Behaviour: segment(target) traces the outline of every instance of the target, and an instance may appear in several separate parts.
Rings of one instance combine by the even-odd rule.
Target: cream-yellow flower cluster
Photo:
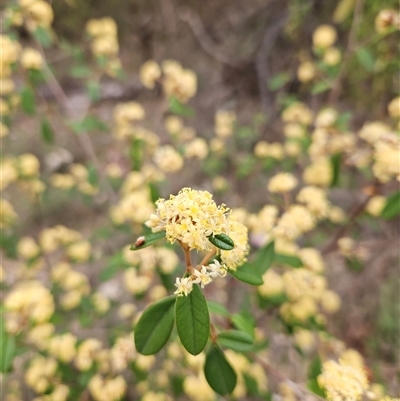
[[[194,190],[190,188],[184,188],[176,196],[171,195],[169,200],[159,199],[156,204],[157,208],[156,214],[152,214],[145,224],[155,232],[165,231],[167,240],[172,243],[178,241],[186,253],[191,250],[204,251],[211,251],[210,259],[214,254],[219,253],[219,257],[208,264],[200,265],[196,267],[188,266],[191,271],[191,275],[183,278],[176,278],[176,284],[177,289],[175,292],[178,296],[187,295],[193,290],[193,284],[199,284],[202,288],[211,282],[214,277],[224,277],[228,270],[235,270],[246,261],[246,257],[249,251],[248,238],[248,228],[238,221],[228,218],[227,214],[230,210],[223,205],[217,206],[209,192]],[[209,240],[209,236],[215,236],[221,234],[229,234],[234,243],[233,250],[220,250],[213,246]],[[145,287],[149,285],[149,276],[143,276],[139,279],[146,282]],[[135,278],[139,275],[136,271],[131,271]]]
[[[228,251],[224,250],[221,250],[220,255],[222,264],[226,266],[230,270],[235,270],[245,262],[250,249],[248,243],[248,228],[241,223],[232,219],[232,216],[229,220],[229,235],[232,239],[234,243],[234,248]]]
[[[54,300],[51,292],[38,281],[28,281],[17,284],[6,297],[4,301],[4,306],[6,313],[6,329],[11,333],[17,333],[25,327],[31,325],[39,324],[48,321],[53,314],[55,309]]]
[[[375,30],[379,33],[384,33],[392,28],[400,29],[400,11],[393,9],[382,9],[376,17],[375,22]]]
[[[54,383],[55,379],[56,372],[58,367],[58,363],[54,358],[50,357],[47,358],[41,355],[37,355],[36,357],[32,359],[28,368],[25,373],[25,382],[34,390],[39,394],[43,394]]]
[[[20,60],[21,66],[25,69],[31,69],[40,70],[43,66],[44,61],[42,56],[40,52],[38,50],[31,48],[26,48],[22,51]]]
[[[91,46],[92,53],[97,57],[105,57],[106,59],[105,71],[111,76],[115,76],[121,65],[118,55],[119,47],[117,33],[117,24],[111,17],[105,17],[100,19],[92,19],[87,22],[86,27],[86,31],[92,39]]]
[[[54,16],[53,11],[50,4],[45,1],[41,0],[19,0],[19,4],[21,8],[21,12],[26,26],[29,31],[33,31],[40,27],[47,29],[50,29]]]
[[[7,98],[0,98],[0,117],[4,117],[10,113],[19,100],[18,96],[15,92],[15,84],[11,77],[13,65],[16,63],[19,58],[21,47],[17,40],[12,40],[8,35],[0,35],[0,95]],[[3,138],[9,134],[9,127],[3,122],[1,122],[0,129],[0,138]]]
[[[168,98],[173,97],[184,103],[191,99],[197,92],[197,77],[193,70],[183,68],[181,64],[174,60],[165,60],[160,67],[154,60],[148,60],[141,66],[139,74],[142,84],[146,87],[150,89],[154,88],[156,82],[159,81],[162,85],[164,93]]]
[[[282,304],[280,311],[281,315],[284,320],[289,322],[294,321],[305,323],[309,318],[314,317],[322,323],[325,317],[319,313],[319,305],[325,313],[335,313],[341,307],[341,298],[334,292],[327,289],[327,283],[325,278],[317,273],[307,266],[307,267],[294,270],[290,270],[285,272],[282,277],[283,283],[283,291],[286,295],[289,301]]]
[[[0,199],[0,228],[2,229],[10,227],[15,223],[18,218],[18,216],[14,209],[12,204],[6,200],[4,199]]]
[[[153,160],[158,167],[162,172],[169,173],[173,173],[178,171],[182,169],[184,163],[184,159],[176,149],[171,145],[166,145],[158,148],[154,153]]]
[[[229,230],[228,220],[226,215],[229,210],[223,204],[218,207],[208,191],[200,191],[189,188],[184,188],[176,196],[171,195],[169,200],[160,199],[156,202],[157,208],[156,214],[152,214],[149,219],[145,224],[155,232],[166,230],[166,239],[173,244],[176,240],[181,243],[189,249],[204,250],[211,250],[211,244],[208,239],[209,236],[223,233],[228,234]]]
[[[45,184],[39,179],[40,173],[40,163],[38,158],[31,153],[23,153],[16,157],[5,156],[0,163],[0,172],[2,179],[0,185],[0,189],[1,191],[7,188],[10,184],[14,183],[18,184],[20,188],[27,190],[28,193],[33,194],[42,192],[45,188]]]
[[[366,122],[357,135],[371,145],[373,149],[372,158],[373,156],[373,164],[372,169],[375,176],[379,181],[384,183],[388,182],[392,179],[400,180],[400,138],[389,126],[379,121],[367,123]]]
[[[63,190],[67,190],[75,188],[80,192],[86,195],[94,196],[99,190],[99,188],[92,184],[89,179],[89,171],[85,165],[77,163],[75,163],[68,167],[68,173],[56,173],[52,174],[50,178],[50,182],[53,187],[58,188]]]
[[[93,398],[97,401],[117,401],[121,399],[125,394],[127,389],[127,385],[125,379],[120,374],[119,376],[103,378],[101,374],[97,373],[89,380],[88,387],[89,391]]]
[[[277,142],[270,143],[265,141],[259,141],[256,145],[254,149],[254,153],[257,157],[262,159],[268,157],[277,160],[282,160],[284,156],[284,149],[282,144]]]
[[[236,114],[232,111],[219,110],[215,115],[215,133],[218,137],[225,138],[231,136],[233,132],[234,124],[236,120]]]
[[[162,83],[164,92],[167,97],[175,97],[181,102],[185,103],[193,97],[197,91],[197,76],[193,70],[183,68],[181,64],[173,60],[165,60],[162,64],[163,78]]]
[[[364,370],[353,366],[347,365],[340,360],[339,363],[332,360],[328,360],[323,363],[321,375],[318,376],[318,382],[320,386],[325,389],[327,398],[330,401],[359,401],[368,388],[368,381]]]

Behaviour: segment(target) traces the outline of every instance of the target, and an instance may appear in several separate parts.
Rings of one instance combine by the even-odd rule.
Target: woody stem
[[[191,258],[190,250],[187,245],[179,241],[180,244],[183,250],[185,259],[186,269],[186,273],[192,275],[194,271],[194,269],[192,265]]]
[[[207,265],[209,261],[216,253],[216,249],[214,246],[214,249],[210,251],[206,254],[202,260],[199,265],[199,267]]]

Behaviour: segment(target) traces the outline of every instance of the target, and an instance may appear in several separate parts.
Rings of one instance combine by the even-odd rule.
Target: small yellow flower
[[[273,193],[279,193],[288,192],[292,190],[296,187],[298,182],[295,176],[290,173],[278,173],[277,175],[273,176],[270,180],[268,184],[268,190]]]
[[[161,70],[159,66],[156,62],[152,60],[147,60],[141,67],[139,73],[140,79],[142,83],[146,88],[153,89],[155,85],[155,83],[161,76]]]
[[[43,66],[43,62],[44,64],[43,58],[40,52],[35,49],[31,48],[25,48],[22,52],[20,61],[23,68],[26,69],[33,69],[40,70]]]
[[[333,27],[329,25],[321,25],[314,31],[313,36],[313,44],[316,48],[320,48],[325,49],[333,45],[335,42],[337,38],[337,33],[334,27]]]

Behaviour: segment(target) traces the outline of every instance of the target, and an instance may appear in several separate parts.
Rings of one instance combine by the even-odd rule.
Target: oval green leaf
[[[35,114],[36,110],[36,104],[34,92],[28,87],[24,87],[20,93],[21,103],[22,108],[25,113],[29,115],[31,115]]]
[[[217,302],[208,300],[210,301],[207,301],[209,311],[212,313],[220,315],[225,317],[229,317],[229,313],[227,309],[222,305]]]
[[[169,339],[174,323],[174,312],[175,296],[170,296],[159,301],[151,305],[144,311],[137,324],[134,331],[135,335],[134,337],[136,349],[143,355],[151,355],[157,353],[165,344]]]
[[[250,337],[254,339],[255,333],[255,323],[254,319],[247,315],[248,314],[236,314],[232,315],[231,320],[234,326],[241,331],[247,333]]]
[[[136,241],[130,248],[130,250],[137,250],[145,248],[152,245],[158,241],[163,238],[165,238],[165,231],[161,231],[159,232],[151,233],[145,236],[140,236]]]
[[[380,215],[384,219],[388,220],[394,217],[400,213],[400,191],[397,191],[389,196],[387,199],[386,203]]]
[[[254,262],[254,264],[256,267],[259,274],[262,275],[270,268],[274,259],[275,254],[274,247],[274,241],[271,241],[264,247],[258,251],[257,256]]]
[[[201,290],[198,285],[193,285],[193,291],[187,296],[183,296],[177,297],[175,311],[175,317],[178,334],[183,345],[188,352],[193,355],[197,355],[203,351],[207,343],[210,332],[210,320],[208,308],[206,300]]]
[[[223,250],[232,250],[234,247],[234,243],[233,241],[228,235],[224,234],[216,234],[218,235],[208,237],[209,241],[215,246]]]
[[[221,349],[217,346],[213,346],[207,354],[204,369],[205,376],[208,383],[213,390],[217,393],[223,396],[230,393],[235,389],[237,381],[237,377],[235,372],[232,367],[226,359]]]
[[[294,267],[299,267],[303,266],[301,259],[295,256],[288,255],[284,254],[275,254],[274,261],[278,263],[285,264]]]
[[[1,351],[0,360],[0,372],[4,373],[10,371],[16,352],[16,345],[14,336],[9,336],[5,331],[0,334],[0,353]]]
[[[342,154],[340,153],[335,153],[335,154],[331,156],[331,161],[330,159],[332,170],[332,177],[330,185],[332,187],[338,186],[339,182],[340,175],[340,171],[342,160]]]
[[[54,142],[54,132],[49,122],[46,118],[43,118],[41,122],[41,136],[44,142],[48,143],[49,144],[53,144]]]
[[[253,338],[247,333],[242,331],[236,330],[230,330],[226,331],[223,331],[219,333],[217,340],[220,345],[226,348],[229,348],[235,351],[239,352],[243,352],[250,351],[253,346]]]
[[[255,285],[261,285],[263,284],[263,280],[261,275],[257,269],[253,264],[247,263],[246,263],[234,271],[232,270],[228,270],[229,273],[235,278],[248,284]]]

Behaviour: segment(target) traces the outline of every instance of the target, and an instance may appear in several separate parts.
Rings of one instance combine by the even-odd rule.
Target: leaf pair
[[[202,292],[198,286],[194,285],[191,293],[187,296],[178,297],[172,296],[163,299],[155,303],[145,310],[135,328],[135,344],[138,351],[145,355],[149,355],[157,353],[167,342],[173,329],[174,323],[176,321],[177,330],[181,341],[186,350],[193,355],[197,355],[204,350],[207,343],[210,332],[210,319],[206,300]]]

